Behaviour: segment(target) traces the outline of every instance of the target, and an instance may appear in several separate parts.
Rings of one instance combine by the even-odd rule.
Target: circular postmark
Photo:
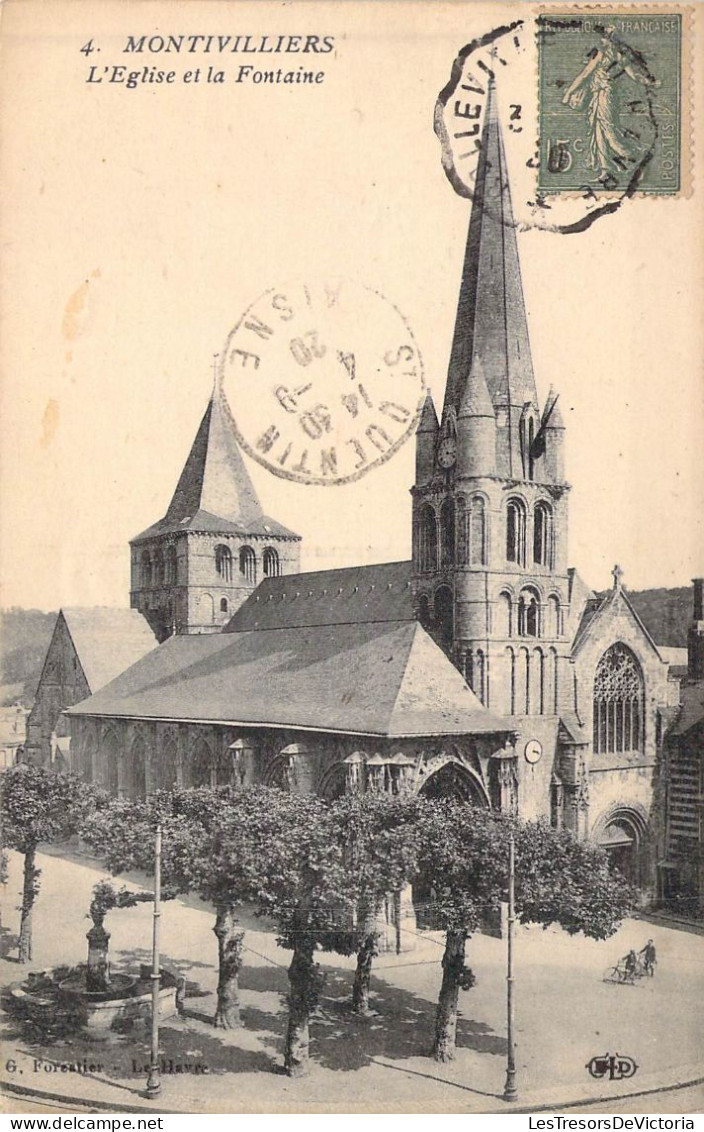
[[[436,101],[434,127],[441,144],[442,166],[456,193],[471,200],[480,199],[484,211],[521,230],[532,228],[568,234],[584,231],[601,217],[613,213],[635,194],[676,192],[674,137],[679,137],[679,55],[681,23],[676,19],[627,20],[620,12],[553,9],[534,18],[521,19],[480,36],[462,48],[452,64],[450,79]],[[488,119],[496,118],[501,135],[499,161],[507,167],[513,208],[480,193],[477,176],[489,154]]]
[[[415,431],[424,398],[424,375],[421,355],[409,325],[397,307],[376,290],[356,282],[340,279],[326,282],[294,282],[266,291],[244,312],[229,335],[219,360],[219,390],[243,450],[275,475],[306,484],[328,485],[350,483],[388,460]]]

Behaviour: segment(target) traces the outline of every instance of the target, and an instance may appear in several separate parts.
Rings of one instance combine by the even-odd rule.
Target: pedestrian
[[[654,967],[656,963],[656,950],[652,939],[648,939],[647,943],[640,953],[643,960],[643,964],[646,975],[654,977]]]
[[[637,967],[638,960],[635,950],[631,948],[625,959],[625,975],[626,979],[632,982],[634,981]]]

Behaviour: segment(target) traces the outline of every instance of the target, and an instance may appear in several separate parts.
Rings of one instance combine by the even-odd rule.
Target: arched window
[[[531,701],[534,711],[541,715],[546,714],[545,657],[541,648],[534,650],[533,663],[533,668],[534,690],[531,696]]]
[[[214,760],[210,746],[203,737],[199,737],[196,741],[192,750],[188,768],[188,785],[192,787],[213,785],[214,771]]]
[[[474,677],[473,690],[481,702],[485,704],[486,694],[486,682],[485,659],[483,650],[477,649],[475,654],[474,663]]]
[[[420,521],[420,546],[419,550],[420,570],[424,572],[436,571],[438,564],[437,555],[438,546],[437,523],[435,511],[429,504],[424,504],[421,510]]]
[[[436,592],[435,597],[435,622],[440,631],[441,643],[446,649],[452,646],[453,636],[454,603],[452,591],[449,586],[440,586]]]
[[[549,707],[548,714],[558,714],[558,693],[559,689],[558,678],[558,664],[557,651],[553,648],[548,649],[548,670],[546,682]]]
[[[525,637],[539,637],[539,599],[537,593],[530,588],[526,588],[519,594],[518,607],[518,635]]]
[[[516,714],[516,657],[513,648],[508,647],[506,651],[509,699],[508,710],[511,715]]]
[[[215,557],[216,569],[218,574],[224,582],[231,582],[233,578],[233,562],[231,548],[222,544],[215,547]]]
[[[165,571],[167,584],[175,584],[177,580],[177,558],[175,546],[171,545],[167,547],[165,557]]]
[[[158,778],[158,788],[164,790],[170,789],[176,785],[177,780],[178,750],[176,742],[173,736],[168,736],[164,742],[160,750],[157,768]]]
[[[239,556],[239,568],[240,572],[248,583],[254,583],[256,580],[256,556],[254,551],[250,546],[245,546],[240,549]]]
[[[158,548],[155,553],[154,564],[154,580],[156,585],[163,585],[165,580],[165,570],[164,557],[162,549]]]
[[[526,510],[523,502],[518,499],[510,499],[507,505],[506,550],[507,561],[521,565],[525,565]]]
[[[530,655],[527,648],[518,649],[516,667],[515,714],[529,714],[531,709],[530,692]]]
[[[521,419],[519,429],[521,452],[524,476],[527,480],[532,481],[534,478],[534,458],[532,454],[533,445],[535,437],[535,420],[532,415],[528,416],[523,415]]]
[[[263,569],[265,577],[276,577],[280,576],[280,562],[278,553],[274,548],[266,547],[263,553]]]
[[[458,496],[456,500],[456,561],[458,565],[465,566],[469,563],[470,545],[470,518],[471,512],[467,500],[464,496]]]
[[[441,509],[440,521],[441,529],[441,566],[446,567],[454,565],[455,553],[455,510],[454,501],[450,498],[446,498],[443,502]]]
[[[553,528],[551,507],[546,503],[541,501],[536,504],[534,511],[533,549],[533,560],[537,564],[552,568],[552,536]]]
[[[497,601],[497,609],[495,623],[495,631],[494,635],[500,638],[507,638],[512,636],[512,602],[511,595],[505,591],[499,594]]]
[[[644,738],[643,718],[644,710],[644,686],[641,668],[631,650],[622,643],[616,643],[604,653],[596,669],[593,702],[593,747],[596,754],[635,751],[642,750]]]
[[[486,520],[484,499],[478,496],[473,498],[471,502],[470,533],[470,561],[472,565],[484,565],[486,561]]]
[[[152,564],[151,557],[148,551],[142,551],[141,560],[141,583],[143,587],[150,587],[152,584]]]
[[[128,798],[134,800],[143,799],[146,795],[146,745],[143,737],[138,735],[133,741],[127,765],[127,771],[125,785],[125,793]]]
[[[546,607],[546,619],[545,636],[552,638],[560,637],[560,607],[559,598],[554,595],[548,596]]]
[[[220,613],[228,613],[228,600],[225,596],[220,599]]]

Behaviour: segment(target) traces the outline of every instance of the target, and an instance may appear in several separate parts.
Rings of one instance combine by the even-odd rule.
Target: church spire
[[[262,507],[237,445],[232,425],[227,419],[218,392],[213,392],[188,456],[165,518],[172,523],[190,519],[200,510],[242,526],[242,530],[253,531],[260,529],[263,519]]]
[[[481,143],[446,390],[445,413],[451,406],[458,412],[471,368],[480,365],[495,409],[524,406],[528,401],[537,409],[537,396],[531,358],[516,238],[504,149],[497,113],[494,81],[489,81]]]

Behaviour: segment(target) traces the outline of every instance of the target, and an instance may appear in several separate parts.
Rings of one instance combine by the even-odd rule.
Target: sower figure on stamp
[[[601,177],[615,171],[623,171],[628,163],[636,161],[638,156],[636,147],[629,144],[628,138],[617,123],[618,105],[614,82],[625,74],[643,86],[660,86],[659,82],[627,55],[627,50],[614,34],[614,27],[606,27],[601,38],[601,46],[593,50],[590,60],[566,90],[561,101],[573,109],[580,109],[588,92],[587,118],[589,127],[589,166]]]
[[[649,939],[644,947],[639,953],[642,959],[645,974],[651,977],[654,977],[654,967],[656,963],[656,950],[652,939]]]

